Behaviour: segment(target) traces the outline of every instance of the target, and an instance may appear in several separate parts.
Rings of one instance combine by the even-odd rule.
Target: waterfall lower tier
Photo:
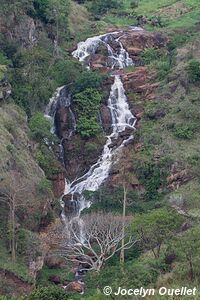
[[[87,173],[70,184],[67,194],[71,195],[72,199],[66,202],[68,206],[72,205],[72,202],[76,201],[80,204],[78,204],[77,214],[79,214],[79,211],[89,206],[82,195],[84,191],[96,191],[107,178],[108,178],[110,169],[114,161],[117,160],[117,154],[120,150],[132,137],[131,134],[128,138],[124,139],[120,146],[116,147],[112,147],[113,140],[117,140],[120,133],[125,131],[128,128],[134,130],[135,128],[136,118],[132,114],[129,108],[122,81],[119,75],[114,75],[115,79],[113,84],[111,88],[110,96],[108,100],[108,107],[110,110],[112,118],[112,133],[107,137],[107,141],[104,147],[103,152],[97,163],[92,166]],[[76,200],[73,199],[76,194]]]

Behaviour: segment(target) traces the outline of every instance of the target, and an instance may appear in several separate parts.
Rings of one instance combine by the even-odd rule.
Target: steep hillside
[[[108,299],[103,293],[104,286],[111,286],[116,292],[119,286],[126,288],[154,288],[157,292],[160,287],[177,288],[184,286],[199,287],[199,257],[200,241],[199,237],[200,195],[200,139],[199,135],[200,123],[200,39],[199,27],[200,9],[198,0],[123,0],[81,1],[43,0],[9,1],[0,0],[1,9],[0,16],[0,203],[0,294],[18,297],[32,293],[23,299],[83,299]],[[103,253],[102,265],[96,269],[99,254],[102,250],[101,239],[109,222],[118,228],[123,225],[122,231],[107,252]],[[116,99],[126,101],[126,94],[131,117],[122,124],[113,121],[112,109],[116,109]],[[135,240],[132,247],[123,253],[123,245],[130,237]],[[87,244],[87,234],[94,226],[98,238],[93,236]],[[152,299],[159,300],[169,297],[156,295]],[[86,40],[84,49],[78,43]],[[199,299],[199,292],[190,298]],[[67,255],[68,248],[76,251]],[[63,203],[64,209],[60,206],[63,193]],[[95,37],[89,43],[87,37]],[[130,120],[134,114],[137,121]],[[69,219],[74,226],[68,226]],[[104,162],[111,165],[108,169]],[[120,300],[127,296],[118,296]],[[79,217],[80,210],[83,222]],[[70,234],[75,235],[69,240]],[[82,257],[87,259],[80,262]]]

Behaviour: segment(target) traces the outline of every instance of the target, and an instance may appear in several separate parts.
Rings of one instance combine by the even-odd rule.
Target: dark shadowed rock
[[[106,105],[102,105],[101,108],[101,119],[103,127],[103,129],[104,129],[106,133],[110,133],[111,131],[112,122],[112,118],[111,115],[110,110]]]
[[[53,275],[49,276],[49,279],[48,280],[53,283],[57,285],[61,283],[61,279],[60,276]]]

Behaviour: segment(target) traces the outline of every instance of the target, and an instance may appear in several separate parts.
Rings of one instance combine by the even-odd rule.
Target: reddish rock
[[[80,293],[84,292],[84,283],[79,281],[75,281],[68,284],[68,285],[63,287],[65,291],[70,292],[76,292]]]
[[[136,56],[142,53],[143,51],[143,49],[142,48],[132,47],[127,47],[127,50],[130,56]]]
[[[54,196],[58,198],[61,197],[64,191],[65,187],[65,177],[64,173],[61,173],[54,175],[54,177],[52,178],[51,179],[53,183],[53,190]]]
[[[139,49],[143,50],[147,48],[153,48],[151,47],[159,48],[164,47],[166,46],[168,42],[168,38],[164,35],[160,33],[156,32],[156,33],[143,30],[144,31],[131,31],[125,32],[123,36],[120,40],[125,48],[127,50],[132,48]]]
[[[179,188],[179,186],[185,183],[186,183],[192,179],[193,177],[189,171],[189,170],[184,169],[186,170],[184,170],[180,171],[171,175],[168,177],[167,178],[168,188],[173,189],[171,190],[175,190]]]

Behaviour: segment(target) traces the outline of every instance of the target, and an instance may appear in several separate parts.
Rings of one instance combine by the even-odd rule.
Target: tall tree
[[[9,225],[8,223],[10,235],[9,233],[9,235],[12,261],[15,262],[16,258],[16,226],[17,228],[16,221],[16,215],[17,209],[18,209],[27,205],[28,201],[24,203],[24,199],[28,199],[28,195],[31,191],[28,188],[26,184],[23,184],[20,180],[20,175],[14,172],[10,172],[5,178],[7,179],[2,179],[0,183],[0,202],[4,203],[8,206],[9,210]]]
[[[140,238],[143,246],[146,250],[151,250],[153,253],[155,258],[159,258],[160,254],[161,246],[172,238],[174,234],[180,227],[183,221],[183,217],[174,211],[166,209],[167,208],[158,209],[154,210],[147,214],[138,215],[134,220],[132,227],[133,232]]]

